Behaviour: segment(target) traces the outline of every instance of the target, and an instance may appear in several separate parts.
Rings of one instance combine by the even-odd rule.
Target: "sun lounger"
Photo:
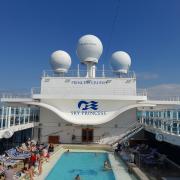
[[[11,159],[17,159],[22,160],[30,157],[30,153],[29,152],[23,153],[18,152],[15,148],[14,148],[7,150],[6,153]]]

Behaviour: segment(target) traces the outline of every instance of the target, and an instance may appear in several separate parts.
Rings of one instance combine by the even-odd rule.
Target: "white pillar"
[[[87,73],[86,77],[89,78],[95,78],[96,74],[96,67],[94,63],[89,63],[91,62],[87,63]]]
[[[9,127],[8,126],[8,107],[6,107],[5,112],[6,112],[5,121],[5,128]]]
[[[10,127],[11,115],[11,107],[8,107],[8,122],[7,127],[9,128]]]
[[[26,114],[26,108],[23,108],[23,124],[25,124]]]
[[[105,77],[105,72],[104,65],[103,63],[102,70],[102,77]]]
[[[1,121],[1,130],[3,128],[3,124],[4,116],[4,105],[2,108]]]
[[[28,111],[29,109],[28,116],[28,124],[30,120],[30,106],[29,108]]]
[[[13,107],[14,113],[14,115],[13,126],[15,126],[16,112],[16,108]]]
[[[21,116],[21,108],[20,106],[18,111],[19,119],[19,124],[20,126]]]
[[[79,64],[77,66],[77,77],[80,77],[80,73]]]

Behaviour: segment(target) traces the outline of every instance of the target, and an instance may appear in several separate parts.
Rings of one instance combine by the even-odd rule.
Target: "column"
[[[14,116],[13,122],[13,126],[15,126],[16,113],[16,108],[13,107],[14,113],[13,117]]]
[[[6,115],[5,116],[5,128],[9,127],[8,126],[8,107],[6,107],[5,110]]]
[[[21,112],[21,107],[19,107],[18,116],[19,114],[19,126],[20,124]]]
[[[4,114],[4,105],[2,108],[1,121],[1,128],[0,126],[1,130],[3,128],[3,124]]]
[[[28,109],[28,124],[30,120],[30,106]]]
[[[8,129],[10,127],[11,115],[11,107],[8,107],[8,125],[7,123]]]
[[[23,124],[25,124],[26,112],[26,108],[23,108]]]

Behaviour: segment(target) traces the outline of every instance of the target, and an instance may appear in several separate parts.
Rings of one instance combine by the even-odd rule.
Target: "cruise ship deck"
[[[51,62],[52,70],[48,71],[43,71],[40,87],[32,88],[30,93],[24,94],[14,94],[8,93],[3,94],[1,101],[3,104],[0,110],[0,141],[4,143],[1,148],[1,152],[18,145],[25,141],[29,138],[34,139],[40,143],[67,144],[81,144],[86,145],[90,144],[99,145],[110,145],[112,148],[121,143],[130,147],[134,137],[142,131],[152,133],[157,143],[167,143],[176,146],[180,146],[180,100],[178,97],[165,99],[154,99],[150,97],[145,89],[137,89],[136,84],[136,77],[135,73],[130,71],[131,59],[127,52],[119,51],[113,53],[110,61],[111,69],[106,71],[103,65],[101,70],[96,69],[96,65],[103,51],[103,46],[99,38],[93,35],[85,35],[79,39],[77,47],[77,54],[81,63],[85,65],[88,69],[81,71],[79,64],[76,70],[71,70],[71,57],[67,52],[60,50],[54,52],[51,56]],[[127,170],[123,170],[129,179],[134,179],[127,174]],[[116,172],[113,173],[118,180]],[[110,166],[114,167],[113,162]],[[115,158],[112,155],[111,159]]]

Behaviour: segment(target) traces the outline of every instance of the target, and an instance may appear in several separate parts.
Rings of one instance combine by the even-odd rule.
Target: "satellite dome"
[[[67,52],[60,50],[53,52],[51,56],[51,60],[50,63],[55,73],[66,73],[70,67],[71,65],[71,59],[70,55]]]
[[[131,59],[128,53],[127,53],[123,51],[116,51],[118,52],[114,52],[111,57],[111,61],[110,61],[113,71],[117,73],[127,73],[131,64]]]
[[[81,61],[82,63],[86,63],[90,62],[94,63],[98,63],[98,59],[99,59],[101,55],[103,50],[103,46],[99,38],[93,35],[85,35],[81,37],[78,42],[77,47],[77,55]]]

